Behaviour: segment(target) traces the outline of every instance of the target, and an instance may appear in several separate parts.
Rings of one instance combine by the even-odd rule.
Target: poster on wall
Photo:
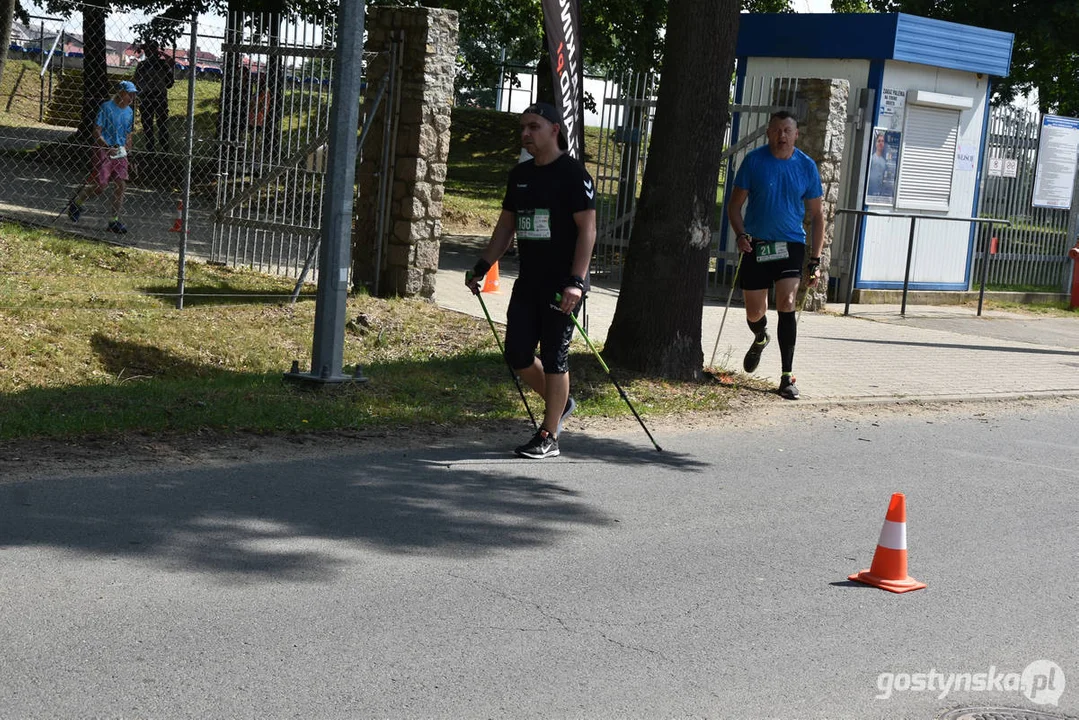
[[[1079,149],[1079,119],[1049,115],[1044,115],[1042,122],[1037,156],[1032,206],[1038,207],[1070,210],[1072,203],[1072,194],[1074,185]]]
[[[977,157],[973,146],[959,142],[956,147],[954,170],[960,172],[973,172],[976,168]]]
[[[865,204],[894,206],[898,163],[901,138],[901,132],[882,127],[875,127],[872,134]]]
[[[882,88],[878,118],[878,125],[888,130],[898,131],[902,130],[904,116],[906,91],[889,88]]]

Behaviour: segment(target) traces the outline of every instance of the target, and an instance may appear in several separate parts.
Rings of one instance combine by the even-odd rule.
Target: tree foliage
[[[872,8],[870,8],[868,0],[832,0],[831,5],[833,13],[865,13],[872,12]]]
[[[1079,115],[1079,3],[1074,0],[1014,0],[1005,3],[998,0],[869,0],[870,6],[879,12],[900,12],[1015,33],[1010,76],[994,80],[994,103],[1004,104],[1031,90],[1037,90],[1041,111],[1073,116]]]
[[[459,13],[460,40],[458,89],[473,93],[492,88],[500,82],[499,73],[504,66],[533,66],[544,54],[543,16],[541,0],[417,0],[420,5],[453,9]],[[579,0],[586,71],[597,73],[632,71],[638,72],[657,71],[662,65],[664,50],[664,34],[668,18],[668,0]],[[791,0],[742,0],[742,8],[748,12],[791,12]],[[405,5],[418,4],[415,0],[390,0],[396,4]],[[512,83],[514,79],[512,72],[506,72]],[[501,61],[505,49],[505,64]]]

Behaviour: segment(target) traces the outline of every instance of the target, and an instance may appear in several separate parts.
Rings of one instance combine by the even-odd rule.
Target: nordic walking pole
[[[479,301],[484,314],[495,338],[500,353],[505,361],[535,430],[539,428],[522,388],[519,377],[510,364],[508,359],[506,358],[503,346],[491,317],[479,291],[474,288],[473,293]],[[466,271],[466,281],[471,281],[474,276],[471,270]]]
[[[800,321],[802,313],[807,303],[810,292],[815,286],[816,288],[816,283],[806,286],[805,293],[803,294],[803,298],[799,308],[798,313],[796,320],[796,326],[800,326]]]
[[[796,326],[800,326],[800,319],[803,312],[809,296],[812,286],[807,286],[805,294],[804,292],[802,303],[801,301],[796,320]]]
[[[718,348],[720,338],[731,303],[737,282],[744,253],[739,253],[736,269],[732,279],[732,283],[727,302],[721,321],[709,367],[714,367],[715,358]]]
[[[574,314],[572,312],[567,314],[569,315],[581,336],[593,353],[600,364],[606,372],[622,398],[625,402],[658,452],[662,452],[662,448],[658,444],[650,433],[622,387],[620,385],[611,373],[609,368],[600,355]],[[559,293],[555,295],[555,302],[560,303],[563,296]],[[556,305],[551,308],[563,312]]]

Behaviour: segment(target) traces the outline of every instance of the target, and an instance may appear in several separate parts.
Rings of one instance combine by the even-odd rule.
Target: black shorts
[[[560,374],[568,372],[569,368],[568,360],[570,343],[575,326],[572,318],[558,309],[554,302],[554,292],[525,286],[518,281],[514,285],[507,313],[507,326],[505,342],[505,357],[515,370],[521,370],[533,365],[537,344],[540,349],[540,357],[545,373]],[[574,317],[579,313],[580,302],[574,312]]]
[[[804,243],[787,242],[788,257],[784,259],[772,260],[764,262],[757,262],[756,251],[758,245],[767,241],[753,239],[754,252],[743,256],[740,274],[740,287],[744,290],[762,290],[771,288],[776,281],[787,278],[801,278],[806,248]]]

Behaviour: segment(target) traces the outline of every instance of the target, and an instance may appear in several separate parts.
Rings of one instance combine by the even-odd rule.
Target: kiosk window
[[[908,104],[901,151],[895,207],[904,209],[949,210],[953,171],[958,138],[960,112],[956,110]]]

